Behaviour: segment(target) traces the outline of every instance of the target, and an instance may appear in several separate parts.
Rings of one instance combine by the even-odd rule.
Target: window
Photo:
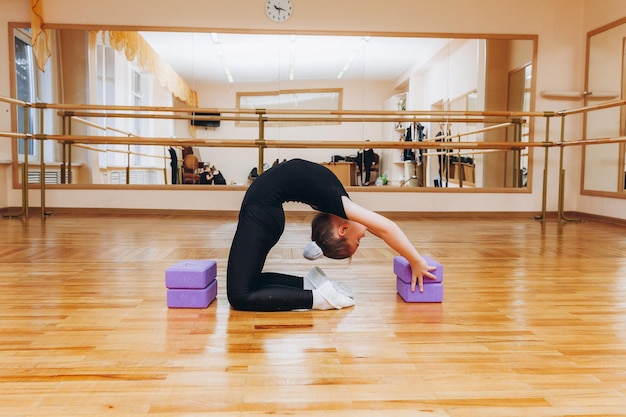
[[[17,99],[29,102],[34,102],[36,94],[35,78],[35,67],[31,44],[30,29],[15,29],[15,62]],[[28,133],[34,133],[38,127],[34,109],[28,109]],[[20,109],[17,113],[17,131],[21,133],[25,133],[24,120],[24,112]],[[36,149],[33,139],[28,139],[28,156],[38,159],[38,149]],[[23,160],[25,148],[24,139],[18,139],[18,157]]]
[[[112,48],[98,43],[96,50],[96,61],[97,83],[97,104],[115,104],[115,78],[114,74],[115,62],[115,52]]]
[[[131,68],[131,99],[132,105],[138,107],[148,105],[147,97],[145,97],[147,88],[145,85],[145,76],[136,68]],[[150,164],[149,158],[143,156],[151,153],[151,146],[139,145],[131,145],[132,159],[131,166],[146,166]],[[138,117],[133,120],[132,133],[138,136],[148,136],[148,127],[149,119]]]
[[[107,45],[98,42],[96,49],[96,54],[97,104],[102,105],[112,105],[116,104],[115,87],[115,51]],[[99,153],[99,163],[101,167],[105,167],[110,164],[115,165],[119,153],[106,153],[107,147],[106,143],[98,146],[103,151]],[[99,118],[97,122],[100,126],[105,126],[114,127],[115,123],[115,119]],[[108,135],[106,130],[94,129],[95,135]],[[119,144],[116,148],[123,149]]]
[[[135,62],[129,62],[124,55],[110,46],[107,38],[97,37],[96,49],[97,104],[104,105],[128,105],[140,107],[152,105],[152,81],[149,75],[142,71]],[[163,148],[159,146],[143,145],[104,145],[100,145],[99,164],[104,182],[114,184],[129,182],[135,184],[146,184],[155,183],[158,178],[139,170],[126,179],[125,171],[116,170],[121,167],[159,169],[163,167],[162,158],[164,154]],[[138,118],[100,118],[98,124],[107,128],[106,130],[98,130],[97,134],[118,136],[126,134],[137,136],[152,136],[152,119]],[[145,111],[135,113],[145,115]]]

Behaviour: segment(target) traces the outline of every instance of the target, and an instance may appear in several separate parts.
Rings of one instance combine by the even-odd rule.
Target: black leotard
[[[294,159],[275,166],[256,178],[245,195],[239,216],[238,224],[229,255],[227,270],[227,291],[230,304],[237,310],[264,311],[277,311],[301,309],[311,309],[313,301],[311,291],[303,290],[302,277],[270,272],[262,272],[267,255],[280,238],[284,230],[285,216],[282,206],[284,202],[293,201],[307,204],[317,210],[346,218],[341,198],[348,195],[341,183],[333,173],[322,165],[300,159]]]

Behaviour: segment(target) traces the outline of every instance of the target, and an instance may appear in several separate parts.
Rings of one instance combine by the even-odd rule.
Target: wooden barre
[[[499,149],[512,150],[539,147],[557,147],[580,146],[621,143],[626,143],[626,136],[582,140],[555,142],[435,142],[431,140],[420,142],[384,141],[316,141],[304,142],[300,141],[240,139],[225,140],[215,139],[208,140],[194,139],[150,138],[134,136],[129,137],[97,136],[55,135],[14,133],[14,132],[0,132],[0,137],[42,140],[53,140],[72,144],[85,143],[108,144],[123,144],[164,145],[222,147],[230,147],[253,148],[261,146],[267,148],[310,148],[319,147],[332,149],[351,148],[406,149]]]
[[[24,103],[27,107],[64,110],[70,112],[84,110],[151,112],[194,113],[216,113],[239,114],[272,115],[316,115],[337,116],[341,115],[374,116],[399,116],[422,117],[433,116],[498,117],[502,118],[535,117],[549,117],[554,116],[556,112],[531,112],[509,111],[456,111],[452,110],[442,111],[429,110],[403,111],[369,110],[295,110],[279,109],[203,108],[152,106],[106,105],[35,103]]]
[[[394,149],[521,149],[529,147],[546,147],[555,146],[554,142],[411,142],[389,141],[304,141],[239,139],[199,139],[153,138],[135,136],[130,137],[90,136],[31,134],[30,138],[41,140],[53,140],[68,143],[128,144],[159,145],[178,145],[216,147],[228,147],[251,148],[261,147],[268,148],[312,148],[317,147],[333,149],[367,147],[371,148]]]
[[[569,146],[592,145],[604,144],[621,143],[626,143],[626,136],[619,136],[621,137],[609,138],[601,138],[582,140],[569,141],[565,141],[554,143],[558,146],[565,147]]]
[[[292,116],[286,117],[268,117],[268,115],[264,115],[262,120],[266,123],[275,123],[279,122],[284,123],[318,123],[322,122],[327,123],[358,122],[387,122],[391,123],[402,122],[413,122],[436,123],[440,122],[453,123],[502,123],[503,119],[487,118],[453,118],[449,117],[427,118],[418,118],[405,116],[389,118],[390,117],[344,117],[339,115],[335,117],[322,117],[318,116],[302,117],[296,117]],[[154,119],[189,120],[211,120],[230,121],[250,123],[259,123],[259,117],[225,116],[204,116],[156,114],[139,114],[75,111],[69,112],[59,112],[59,116],[76,117],[121,118]],[[519,123],[523,124],[527,121],[520,118]]]
[[[505,111],[459,111],[449,110],[445,111],[423,110],[415,111],[353,110],[291,110],[269,109],[198,108],[186,107],[146,106],[112,105],[64,104],[45,103],[39,102],[31,103],[0,95],[0,101],[20,106],[41,109],[56,109],[69,112],[84,110],[148,112],[192,113],[217,113],[266,115],[287,114],[332,115],[389,116],[412,117],[445,116],[500,117],[510,118],[523,117],[548,117],[561,116],[602,109],[617,106],[626,105],[626,99],[572,110],[533,112]],[[450,119],[442,119],[446,121]]]
[[[11,132],[0,132],[0,137],[13,138],[31,138],[32,135],[28,134]]]

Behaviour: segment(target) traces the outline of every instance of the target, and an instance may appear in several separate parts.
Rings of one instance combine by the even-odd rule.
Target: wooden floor
[[[575,224],[543,223],[530,219],[431,218],[397,219],[419,250],[444,264],[445,301],[441,304],[407,304],[396,295],[392,263],[394,254],[377,239],[367,235],[352,262],[323,260],[312,263],[300,257],[310,231],[307,216],[289,217],[285,235],[270,256],[267,268],[304,275],[314,264],[354,288],[356,307],[338,311],[255,313],[231,311],[225,296],[225,266],[236,219],[227,217],[100,215],[58,214],[44,220],[0,219],[0,364],[0,416],[261,416],[266,415],[331,416],[481,416],[626,416],[626,227],[591,221]],[[218,263],[219,296],[208,309],[167,309],[164,270],[181,259],[215,259]]]

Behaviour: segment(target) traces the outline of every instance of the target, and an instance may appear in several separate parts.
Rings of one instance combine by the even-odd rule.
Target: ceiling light
[[[228,82],[233,83],[234,81],[234,79],[229,68],[224,63],[224,71],[226,75]]]
[[[343,67],[339,74],[338,73],[337,79],[341,79],[345,73],[349,68],[351,64],[357,57],[359,53],[365,46],[368,42],[369,42],[370,38],[369,36],[363,36],[365,37],[361,37],[361,39],[357,46],[355,48],[350,57],[348,61]]]
[[[225,74],[228,82],[233,83],[234,79],[230,70],[228,66],[220,40],[219,35],[213,32],[210,34],[212,42],[215,46],[217,54],[220,58],[223,68]]]
[[[337,77],[337,79],[341,79],[350,66],[350,62],[349,62],[345,64],[340,72]]]
[[[290,43],[289,52],[289,69],[288,78],[290,81],[294,80],[295,76],[294,74],[295,70],[295,66],[296,44],[296,35],[292,34],[289,38]]]

